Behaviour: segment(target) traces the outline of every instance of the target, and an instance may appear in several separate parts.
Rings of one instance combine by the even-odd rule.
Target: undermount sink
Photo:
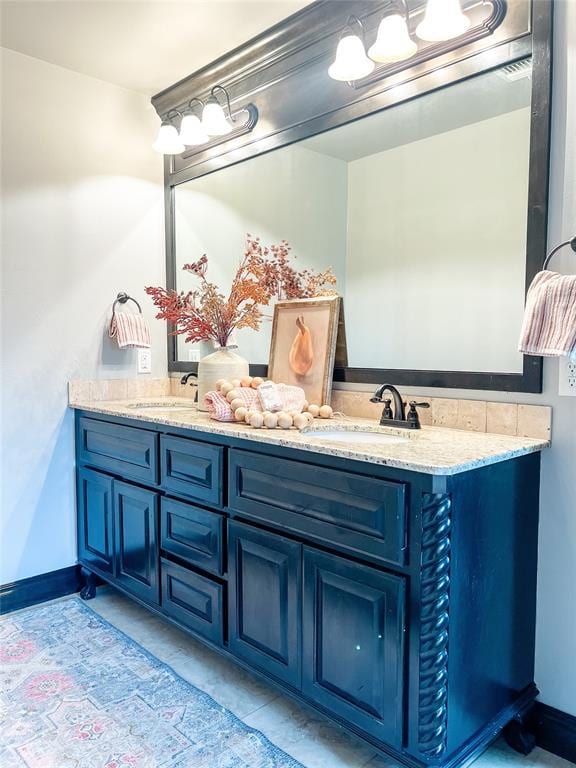
[[[322,430],[306,432],[304,433],[307,439],[319,441],[362,444],[384,444],[403,443],[408,442],[410,438],[394,434],[387,434],[367,430],[359,431],[340,429]]]
[[[127,407],[131,409],[153,411],[163,411],[167,410],[174,411],[176,410],[189,411],[197,409],[194,403],[187,404],[180,402],[171,402],[163,403],[155,402],[153,403],[135,403],[127,404]]]

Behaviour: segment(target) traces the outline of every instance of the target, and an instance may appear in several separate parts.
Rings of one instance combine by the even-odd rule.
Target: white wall
[[[346,319],[351,367],[521,372],[522,356],[517,351],[518,329],[523,322],[530,129],[530,108],[526,107],[409,142],[353,161],[348,166],[348,255],[346,266]],[[377,312],[379,334],[367,335],[365,329],[372,326]]]
[[[536,660],[536,680],[541,689],[543,701],[576,716],[576,398],[558,397],[558,362],[546,360],[544,372],[544,395],[533,400],[551,404],[553,408],[553,448],[543,454],[539,559],[538,609]],[[553,106],[551,168],[551,188],[549,204],[549,247],[572,237],[576,231],[576,0],[560,0],[555,7]],[[561,272],[576,274],[576,255],[568,248],[551,265]]]
[[[346,249],[346,219],[347,163],[294,144],[282,149],[203,177],[177,187],[175,193],[175,212],[177,285],[180,290],[192,290],[198,283],[191,275],[181,272],[182,264],[195,261],[205,252],[209,258],[208,279],[221,287],[226,296],[232,279],[243,254],[247,233],[259,237],[264,245],[277,244],[283,240],[288,240],[296,257],[295,267],[300,270],[307,268],[322,271],[331,265],[338,281],[336,288],[344,292]],[[240,353],[252,363],[267,363],[272,324],[265,319],[258,334],[247,328],[235,334]],[[179,358],[186,361],[189,347],[180,335],[178,340]],[[271,306],[265,312],[270,320],[274,312]]]
[[[153,376],[166,375],[165,326],[154,319],[150,300],[143,294],[144,285],[164,282],[162,198],[162,159],[149,147],[158,123],[146,97],[2,48],[2,423],[1,584],[68,566],[76,562],[74,495],[73,413],[66,408],[68,379],[136,376],[135,351],[120,351],[105,337],[109,309],[117,291],[124,290],[140,299],[153,325]]]

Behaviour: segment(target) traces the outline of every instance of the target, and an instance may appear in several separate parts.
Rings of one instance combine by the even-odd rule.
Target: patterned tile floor
[[[396,762],[378,757],[370,747],[357,740],[325,719],[281,695],[264,683],[191,638],[183,632],[163,621],[111,588],[98,588],[98,595],[87,604],[108,621],[128,635],[194,685],[211,695],[216,701],[265,734],[272,742],[309,768],[397,768]],[[500,739],[474,763],[474,768],[574,768],[573,764],[537,748],[526,758],[510,750]]]

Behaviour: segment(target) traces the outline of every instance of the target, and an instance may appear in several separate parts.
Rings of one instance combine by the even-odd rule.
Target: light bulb
[[[185,147],[178,136],[178,132],[174,125],[165,122],[161,124],[156,140],[153,145],[153,149],[160,153],[167,155],[174,155],[179,154],[185,151]]]
[[[352,81],[360,79],[370,74],[374,69],[375,65],[373,61],[367,57],[362,40],[357,35],[349,34],[341,38],[337,47],[336,56],[334,61],[328,70],[329,76],[333,79],[340,81]]]
[[[202,113],[202,127],[208,136],[220,136],[228,134],[232,131],[232,126],[226,118],[224,111],[220,104],[213,97],[207,101]]]
[[[416,43],[410,38],[405,17],[399,14],[392,14],[384,17],[380,23],[376,40],[367,53],[371,59],[379,63],[387,63],[404,60],[414,55],[418,48]]]
[[[424,18],[417,28],[415,33],[423,40],[433,42],[446,40],[460,36],[467,31],[471,24],[470,20],[462,11],[459,0],[428,0]]]
[[[179,138],[182,143],[187,146],[195,146],[204,144],[210,141],[209,137],[204,129],[200,120],[196,115],[190,114],[186,114],[182,120],[180,128]]]

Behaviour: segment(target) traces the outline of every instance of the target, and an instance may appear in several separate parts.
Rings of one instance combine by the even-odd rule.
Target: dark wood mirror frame
[[[318,0],[272,28],[152,98],[152,102],[159,116],[165,116],[171,109],[183,109],[192,97],[206,98],[214,84],[222,84],[229,90],[233,112],[251,103],[264,119],[232,135],[223,141],[165,159],[166,287],[175,289],[174,189],[177,185],[322,132],[525,57],[532,56],[532,89],[526,268],[526,290],[546,257],[551,97],[552,0],[471,0],[462,4],[473,20],[470,30],[458,39],[431,45],[405,65],[378,65],[371,76],[351,85],[330,80],[326,72],[349,14],[361,18],[368,36],[374,37],[378,23],[393,0]],[[542,357],[524,356],[522,373],[475,372],[336,367],[333,381],[375,385],[387,381],[402,386],[473,389],[540,393],[542,389]],[[177,337],[168,334],[168,371],[195,372],[199,364],[177,360]],[[408,0],[411,29],[417,24],[426,0]],[[251,365],[254,375],[266,375],[267,365]]]

